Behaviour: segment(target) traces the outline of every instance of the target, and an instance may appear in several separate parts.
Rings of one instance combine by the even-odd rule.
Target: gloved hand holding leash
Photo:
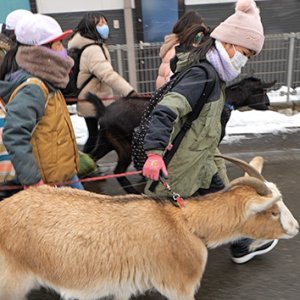
[[[144,176],[152,180],[157,181],[159,180],[160,173],[162,170],[162,174],[166,177],[168,176],[167,168],[163,159],[160,155],[152,153],[150,153],[146,155],[148,156],[148,157],[144,165],[143,170],[143,176]]]

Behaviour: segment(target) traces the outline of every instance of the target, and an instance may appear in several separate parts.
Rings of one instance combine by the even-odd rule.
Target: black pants
[[[89,118],[85,118],[86,126],[87,124],[88,134],[88,139],[85,145],[84,144],[83,152],[88,154],[92,152],[96,145],[98,136],[98,122],[96,118],[90,117]]]
[[[8,189],[4,190],[0,190],[0,200],[2,200],[11,196],[15,194],[21,190],[22,190],[22,187],[20,183],[17,179],[13,179],[0,184],[1,187],[10,186],[20,186],[20,189],[16,189],[10,190]]]
[[[203,196],[207,194],[216,192],[221,190],[226,187],[225,186],[223,182],[218,173],[217,173],[213,175],[210,186],[208,189],[204,189],[202,188],[198,189],[194,195],[193,196],[199,195]]]

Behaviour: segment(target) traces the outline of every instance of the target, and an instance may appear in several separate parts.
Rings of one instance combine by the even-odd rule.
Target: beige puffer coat
[[[89,46],[82,53],[80,61],[80,71],[79,71],[77,84],[79,87],[89,78],[92,73],[95,76],[84,88],[79,95],[78,99],[85,99],[88,92],[95,94],[99,97],[111,97],[115,93],[120,96],[127,96],[134,88],[121,76],[115,71],[113,69],[109,52],[107,47],[104,43],[102,47],[95,45]],[[68,43],[68,49],[77,48],[81,49],[88,44],[95,43],[94,40],[83,37],[77,32],[72,39]],[[86,101],[78,101],[77,108],[78,114],[84,117],[95,117],[95,111],[92,104]],[[109,103],[106,100],[105,104]],[[103,51],[103,50],[105,51],[105,56]]]
[[[175,34],[172,34],[165,36],[163,45],[161,46],[160,51],[160,56],[162,60],[161,64],[158,71],[158,76],[156,80],[156,86],[157,90],[159,88],[167,82],[172,74],[170,67],[170,61],[175,55],[175,46],[178,45],[178,40],[176,35]]]

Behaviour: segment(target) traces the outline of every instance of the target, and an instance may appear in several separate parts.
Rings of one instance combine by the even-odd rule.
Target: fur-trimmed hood
[[[63,58],[57,55],[50,49],[43,46],[20,46],[17,52],[16,59],[19,66],[26,71],[38,77],[51,83],[56,87],[61,88],[65,88],[69,81],[69,73],[71,69],[75,62],[69,57]]]
[[[168,52],[171,49],[177,44],[178,44],[178,39],[176,34],[169,34],[171,35],[166,35],[164,39],[164,42],[160,49],[160,53],[159,54],[161,58],[165,58],[164,57]]]

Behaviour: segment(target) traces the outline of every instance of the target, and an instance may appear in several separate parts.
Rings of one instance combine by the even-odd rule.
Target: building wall
[[[105,15],[108,20],[108,24],[110,28],[110,35],[109,44],[126,44],[125,34],[125,30],[124,17],[123,9],[119,9],[117,10],[108,10],[102,11],[98,10]],[[49,14],[57,20],[64,30],[67,29],[74,29],[77,25],[81,19],[87,12],[75,12],[71,13],[51,13]],[[118,23],[118,28],[114,28],[114,21]]]
[[[88,0],[84,1],[80,0],[36,0],[37,7],[40,13],[53,13],[51,14],[57,13],[74,12],[91,11],[95,11],[102,10],[100,11],[113,10],[122,10],[124,7],[124,0]],[[132,1],[132,5],[134,8],[134,0],[130,0]]]
[[[16,9],[25,9],[30,10],[30,5],[29,0],[5,0],[0,0],[0,23],[5,23],[6,16],[12,11]]]
[[[74,28],[86,11],[90,10],[103,12],[108,19],[111,32],[110,44],[122,44],[126,43],[125,37],[125,33],[123,5],[123,0],[91,0],[87,1],[75,0],[61,1],[63,0],[36,0],[38,12],[49,14],[57,19],[64,29],[69,28]],[[300,32],[300,24],[299,20],[300,10],[299,0],[262,0],[257,2],[258,7],[259,6],[266,34]],[[214,27],[234,12],[235,1],[225,0],[185,0],[185,10],[199,10],[208,25]],[[138,22],[135,10],[133,8],[133,17],[134,31],[136,32],[135,26]],[[113,26],[118,22],[119,28]],[[134,0],[132,0],[132,7],[134,7]],[[136,41],[137,43],[137,37],[135,36]]]
[[[300,10],[300,0],[265,0],[263,1],[256,1],[259,8],[260,8],[262,21],[266,34],[297,32],[300,32],[300,24],[299,20]],[[212,27],[216,26],[234,12],[235,1],[221,1],[224,3],[214,3],[215,1],[202,1],[202,4],[194,4],[200,0],[186,0],[186,6],[186,10],[191,10],[195,9],[199,11],[208,25]],[[188,2],[191,5],[187,5]]]
[[[0,0],[0,11],[4,18],[7,13],[12,10],[18,8],[25,8],[24,5],[30,6],[33,12],[48,14],[55,17],[64,29],[74,29],[84,14],[88,11],[99,11],[105,14],[108,19],[111,33],[110,44],[122,44],[126,43],[125,37],[124,14],[124,0],[88,0],[84,1],[80,0],[13,0],[8,1]],[[300,32],[300,24],[299,20],[300,10],[299,0],[258,0],[257,3],[260,8],[263,22],[266,34]],[[186,11],[193,10],[199,10],[208,25],[214,27],[234,12],[234,7],[235,1],[227,0],[185,0],[184,2]],[[137,16],[135,9],[135,1],[131,0],[133,11],[133,20],[134,32],[136,32]],[[137,37],[135,36],[135,42],[137,42]]]

